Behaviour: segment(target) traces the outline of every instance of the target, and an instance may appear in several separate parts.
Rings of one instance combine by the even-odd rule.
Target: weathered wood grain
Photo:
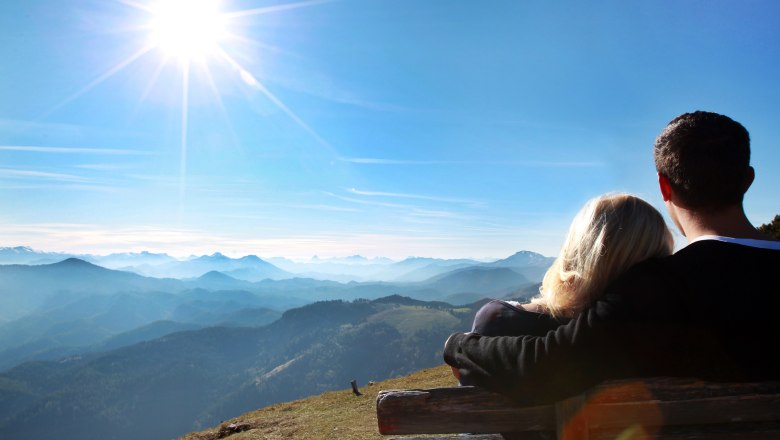
[[[379,430],[383,434],[510,433],[544,434],[564,440],[595,440],[619,438],[685,440],[699,439],[748,440],[762,438],[780,438],[780,382],[740,383],[713,383],[693,379],[653,378],[640,380],[608,381],[582,394],[553,405],[530,407],[518,406],[504,396],[474,387],[443,388],[419,390],[381,390],[376,400]]]
[[[472,435],[453,435],[437,436],[433,437],[429,436],[423,437],[414,437],[408,436],[396,438],[391,438],[388,440],[505,440],[504,437],[499,434],[476,434]]]
[[[660,377],[662,378],[630,379],[606,381],[586,392],[587,400],[596,403],[604,403],[649,400],[685,400],[709,397],[759,394],[780,394],[780,381],[764,382],[708,382],[690,378],[678,378]]]
[[[459,387],[457,388],[440,388],[421,390],[396,390],[380,391],[377,398],[377,408],[379,431],[383,434],[440,434],[468,432],[473,433],[496,433],[523,430],[528,431],[555,431],[554,406],[519,407],[504,396],[473,387]]]

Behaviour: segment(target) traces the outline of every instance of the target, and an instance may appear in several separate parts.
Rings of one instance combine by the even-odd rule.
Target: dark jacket
[[[486,337],[475,334],[452,334],[445,345],[444,358],[447,363],[459,368],[468,381],[509,395],[520,402],[530,404],[547,403],[576,394],[606,379],[659,376],[698,377],[706,380],[731,381],[780,379],[780,361],[776,360],[780,345],[780,281],[780,251],[763,249],[716,241],[707,240],[694,243],[671,256],[638,264],[609,286],[600,300],[569,322],[544,336]]]

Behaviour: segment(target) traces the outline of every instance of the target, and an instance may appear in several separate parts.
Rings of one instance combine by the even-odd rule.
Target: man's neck
[[[765,240],[769,238],[757,230],[750,222],[747,218],[741,205],[738,205],[714,212],[701,212],[678,207],[677,215],[680,224],[685,233],[686,239],[690,242],[701,236],[710,235],[738,238]]]

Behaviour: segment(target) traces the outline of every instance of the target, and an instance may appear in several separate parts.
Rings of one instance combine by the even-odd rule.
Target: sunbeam
[[[332,151],[332,146],[298,116],[288,107],[272,93],[249,72],[244,68],[228,54],[222,50],[219,50],[219,54],[237,71],[241,78],[246,84],[262,93],[268,99],[273,103],[289,117],[321,144]]]
[[[284,50],[283,48],[265,43],[261,41],[254,40],[246,37],[242,35],[234,34],[230,34],[230,39],[237,42],[263,49],[269,51],[277,53],[284,53],[285,55],[289,55],[297,57],[301,57],[300,56],[290,51]]]
[[[159,61],[157,66],[154,71],[150,76],[146,86],[143,91],[138,100],[134,108],[130,117],[131,120],[134,119],[140,110],[141,105],[148,98],[157,82],[158,79],[161,74],[167,63],[165,59]]]
[[[75,93],[45,112],[40,118],[44,118],[52,114],[86,93],[99,84],[116,74],[153,49],[154,49],[154,45],[146,45],[130,56],[105,72],[83,87]]]
[[[257,8],[223,14],[229,19],[270,13],[295,9],[333,2],[333,0],[312,0],[295,3]]]
[[[222,117],[228,129],[234,144],[238,147],[240,147],[240,143],[233,125],[228,116],[227,110],[215,82],[208,64],[204,65],[204,72],[206,76],[208,85],[216,101]]]
[[[153,9],[150,5],[131,0],[117,0],[119,3],[124,4],[133,8],[151,13],[153,13]]]
[[[181,117],[180,146],[180,160],[179,183],[179,195],[180,199],[179,206],[179,221],[181,224],[182,218],[182,206],[183,208],[186,189],[186,173],[187,151],[188,118],[189,104],[189,92],[190,66],[187,61],[182,67],[182,94]]]

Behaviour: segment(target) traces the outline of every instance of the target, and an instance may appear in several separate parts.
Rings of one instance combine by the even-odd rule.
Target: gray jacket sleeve
[[[487,337],[472,333],[451,335],[445,344],[444,359],[450,365],[458,368],[462,376],[472,383],[510,395],[517,401],[532,404],[548,403],[576,394],[609,377],[613,377],[626,370],[618,355],[622,343],[611,330],[615,325],[600,316],[597,306],[586,311],[568,323],[542,337],[527,336],[515,337]]]

